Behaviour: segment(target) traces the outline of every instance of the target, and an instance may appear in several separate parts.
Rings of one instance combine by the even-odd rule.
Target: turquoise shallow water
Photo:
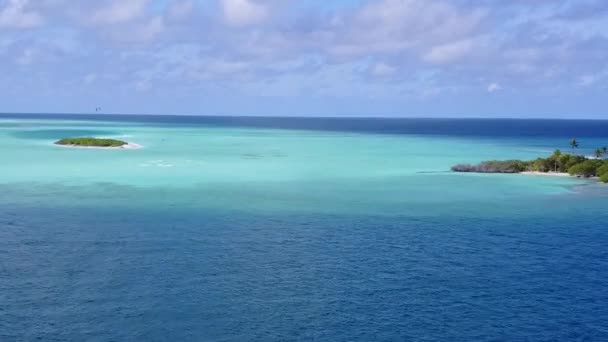
[[[305,129],[260,121],[233,123],[179,119],[97,117],[94,121],[44,117],[32,118],[0,118],[0,254],[0,336],[2,340],[227,340],[498,340],[602,340],[607,334],[608,311],[600,304],[607,299],[608,257],[605,251],[608,187],[578,179],[513,175],[454,174],[447,171],[455,163],[510,158],[531,159],[551,153],[554,148],[568,149],[568,126],[556,121],[507,124],[497,121],[455,121],[434,132],[418,127],[406,132],[394,132],[393,127],[409,123],[388,120],[372,130],[361,129],[358,121],[306,123]],[[70,136],[114,137],[143,145],[139,150],[72,149],[53,146],[53,141]],[[583,143],[581,154],[608,143],[608,130],[596,129],[605,122],[577,122],[572,133]]]
[[[370,134],[339,132],[175,125],[144,125],[127,122],[89,122],[42,120],[23,121],[5,120],[1,134],[3,153],[2,182],[9,188],[36,197],[55,193],[36,190],[47,187],[62,188],[88,200],[110,196],[126,205],[136,205],[143,200],[137,197],[139,191],[145,195],[144,201],[171,201],[174,205],[218,208],[225,210],[327,211],[377,213],[402,213],[420,205],[437,205],[450,206],[456,202],[477,202],[480,206],[492,201],[515,205],[510,201],[541,200],[554,195],[558,201],[577,192],[576,186],[587,184],[583,181],[544,177],[451,174],[447,172],[451,165],[462,162],[475,162],[496,158],[533,158],[551,153],[553,147],[564,145],[564,139],[553,138],[531,139],[414,135]],[[107,150],[71,149],[54,146],[53,142],[62,137],[91,135],[118,138],[144,145],[141,150]],[[129,189],[127,195],[115,196],[113,191]],[[159,191],[173,194],[169,197],[154,195]],[[596,137],[585,142],[589,144],[600,143]]]

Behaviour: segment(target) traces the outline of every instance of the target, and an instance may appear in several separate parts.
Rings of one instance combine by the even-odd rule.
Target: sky
[[[103,113],[149,114],[224,115],[444,117],[583,118],[608,119],[608,0],[193,0],[0,0],[0,113],[93,113],[98,106]]]

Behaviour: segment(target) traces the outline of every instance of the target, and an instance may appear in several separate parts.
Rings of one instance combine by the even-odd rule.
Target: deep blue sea
[[[282,118],[7,114],[0,118],[0,341],[521,341],[608,341],[608,186],[585,180],[544,176],[455,174],[448,171],[454,163],[498,159],[545,157],[557,148],[569,151],[568,141],[575,136],[582,146],[571,153],[590,154],[593,149],[608,144],[608,121]],[[68,149],[52,145],[56,139],[84,135],[120,138],[144,146],[133,150]]]

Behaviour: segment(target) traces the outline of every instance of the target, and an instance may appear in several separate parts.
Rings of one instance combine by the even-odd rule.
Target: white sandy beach
[[[574,177],[567,173],[553,172],[546,172],[530,171],[527,171],[519,173],[523,175],[543,176],[562,177]]]
[[[588,180],[597,180],[600,178],[598,177],[589,177],[575,176],[571,175],[568,173],[544,172],[530,171],[525,171],[527,172],[522,172],[518,174],[536,176],[557,177],[563,177],[576,178]]]

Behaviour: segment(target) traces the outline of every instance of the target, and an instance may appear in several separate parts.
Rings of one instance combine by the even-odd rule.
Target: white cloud
[[[460,59],[466,56],[473,48],[473,44],[471,40],[463,40],[440,45],[434,46],[427,53],[423,55],[423,59],[428,62],[438,64],[442,64],[452,62],[456,60]]]
[[[225,74],[229,74],[233,73],[242,72],[246,70],[249,65],[245,62],[233,61],[226,61],[219,60],[215,61],[211,61],[206,64],[206,69],[214,73]]]
[[[32,64],[34,61],[36,56],[36,52],[37,51],[32,48],[25,48],[20,55],[18,55],[15,61],[18,64],[23,66]]]
[[[28,11],[27,7],[29,4],[29,0],[8,0],[8,1],[5,7],[0,9],[0,28],[4,27],[9,28],[29,28],[38,26],[43,23],[43,19],[41,15],[32,11]]]
[[[131,21],[143,15],[147,4],[148,4],[148,0],[112,0],[109,4],[94,11],[92,13],[89,19],[91,23],[103,25],[123,23]]]
[[[429,59],[439,61],[448,60],[453,55],[462,54],[478,26],[485,13],[476,9],[463,11],[449,2],[437,0],[381,0],[366,2],[361,6],[351,11],[345,11],[337,14],[325,28],[322,32],[332,40],[328,45],[328,49],[334,54],[347,57],[370,54],[397,54],[406,52],[417,53],[434,49],[429,52]]]
[[[594,75],[582,75],[579,80],[579,84],[582,86],[590,86],[597,82],[598,77]]]
[[[151,89],[152,85],[150,81],[148,80],[141,80],[134,83],[134,89],[138,92],[145,92]]]
[[[153,17],[147,21],[139,24],[133,27],[133,31],[131,33],[130,40],[137,41],[148,41],[154,38],[163,31],[165,27],[164,22],[162,17]]]
[[[395,73],[396,69],[396,68],[384,63],[376,63],[371,70],[371,72],[374,76],[383,77],[389,76]]]
[[[254,0],[0,0],[0,28],[33,27],[44,23],[44,29],[27,32],[2,31],[0,38],[0,58],[29,67],[5,68],[4,73],[32,71],[60,79],[70,76],[76,85],[89,81],[92,87],[102,87],[112,72],[117,83],[142,90],[179,85],[185,88],[210,83],[238,89],[247,83],[257,86],[272,83],[267,92],[282,93],[289,84],[295,95],[303,89],[330,88],[324,93],[357,97],[370,88],[393,89],[390,93],[395,99],[402,99],[401,92],[413,97],[424,92],[444,96],[476,94],[480,91],[497,94],[508,84],[508,93],[539,93],[559,87],[605,86],[608,74],[604,72],[608,34],[585,34],[546,22],[525,20],[531,7],[521,4],[504,4],[492,1],[412,0],[351,0],[348,6],[325,6],[330,1]],[[98,72],[98,79],[84,77],[86,71]],[[133,76],[150,69],[153,73],[146,78]],[[48,43],[51,38],[64,43]],[[124,59],[118,58],[123,54],[132,56]]]
[[[147,19],[134,22],[116,27],[117,28],[112,27],[102,30],[102,35],[107,39],[109,39],[114,42],[125,43],[147,43],[152,41],[165,30],[165,23],[163,17],[154,17]]]
[[[268,9],[263,5],[252,0],[221,0],[221,4],[225,18],[228,24],[235,26],[245,26],[261,22],[268,17]]]
[[[167,17],[174,20],[179,20],[187,17],[193,13],[196,8],[196,4],[194,0],[177,0],[179,1],[174,1],[170,3],[167,9]]]
[[[81,24],[94,27],[99,36],[109,41],[121,43],[143,43],[150,42],[166,29],[165,17],[161,14],[157,14],[147,10],[152,0],[110,0],[103,2],[103,6],[91,9],[86,6],[81,6],[79,11],[76,16]],[[169,6],[167,10],[185,10],[174,6]],[[187,2],[178,2],[182,5]]]
[[[579,78],[579,85],[585,87],[587,87],[595,85],[602,82],[607,78],[608,78],[608,67],[603,70],[583,75]]]
[[[96,73],[89,73],[83,78],[83,82],[88,85],[96,81],[98,77]]]
[[[493,93],[501,90],[502,88],[500,84],[498,83],[492,83],[488,85],[487,90],[489,93]]]

